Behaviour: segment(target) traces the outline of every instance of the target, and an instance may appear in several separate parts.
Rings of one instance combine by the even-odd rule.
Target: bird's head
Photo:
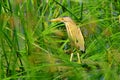
[[[60,17],[62,18],[58,18],[50,20],[52,22],[65,22],[63,23],[67,22],[71,22],[73,20],[69,17]]]

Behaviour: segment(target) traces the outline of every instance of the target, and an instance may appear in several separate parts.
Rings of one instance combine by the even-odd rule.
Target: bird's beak
[[[62,22],[63,19],[61,18],[58,18],[50,20],[50,22]]]

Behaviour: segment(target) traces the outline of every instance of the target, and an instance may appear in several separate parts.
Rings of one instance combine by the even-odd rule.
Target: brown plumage
[[[83,36],[79,27],[77,27],[77,26],[73,20],[69,17],[64,17],[60,18],[52,19],[51,22],[63,22],[65,24],[67,31],[68,36],[71,42],[71,45],[75,47],[77,49],[79,49],[83,52],[85,52],[84,41],[84,40]],[[77,53],[78,59],[78,63],[81,63],[79,55],[79,53]],[[73,53],[71,53],[70,61],[72,61]]]

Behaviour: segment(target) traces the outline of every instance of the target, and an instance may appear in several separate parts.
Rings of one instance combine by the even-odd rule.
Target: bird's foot
[[[80,57],[78,52],[77,54],[78,60],[78,64],[82,64],[81,63]]]
[[[70,60],[71,63],[73,57],[73,53],[71,53]]]
[[[82,61],[78,60],[78,64],[81,64],[81,62]]]

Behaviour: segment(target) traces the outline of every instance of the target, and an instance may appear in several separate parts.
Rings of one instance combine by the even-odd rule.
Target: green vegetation
[[[119,19],[120,11],[120,0],[1,0],[0,3],[0,80],[120,80],[120,23]],[[80,27],[85,39],[86,52],[85,54],[81,54],[82,64],[78,64],[76,61],[77,57],[74,57],[74,61],[70,63],[69,59],[70,55],[66,53],[70,53],[70,45],[67,35],[65,27],[63,23],[52,23],[48,21],[52,19],[58,17],[62,17],[64,16],[68,16],[72,18],[77,24]]]

